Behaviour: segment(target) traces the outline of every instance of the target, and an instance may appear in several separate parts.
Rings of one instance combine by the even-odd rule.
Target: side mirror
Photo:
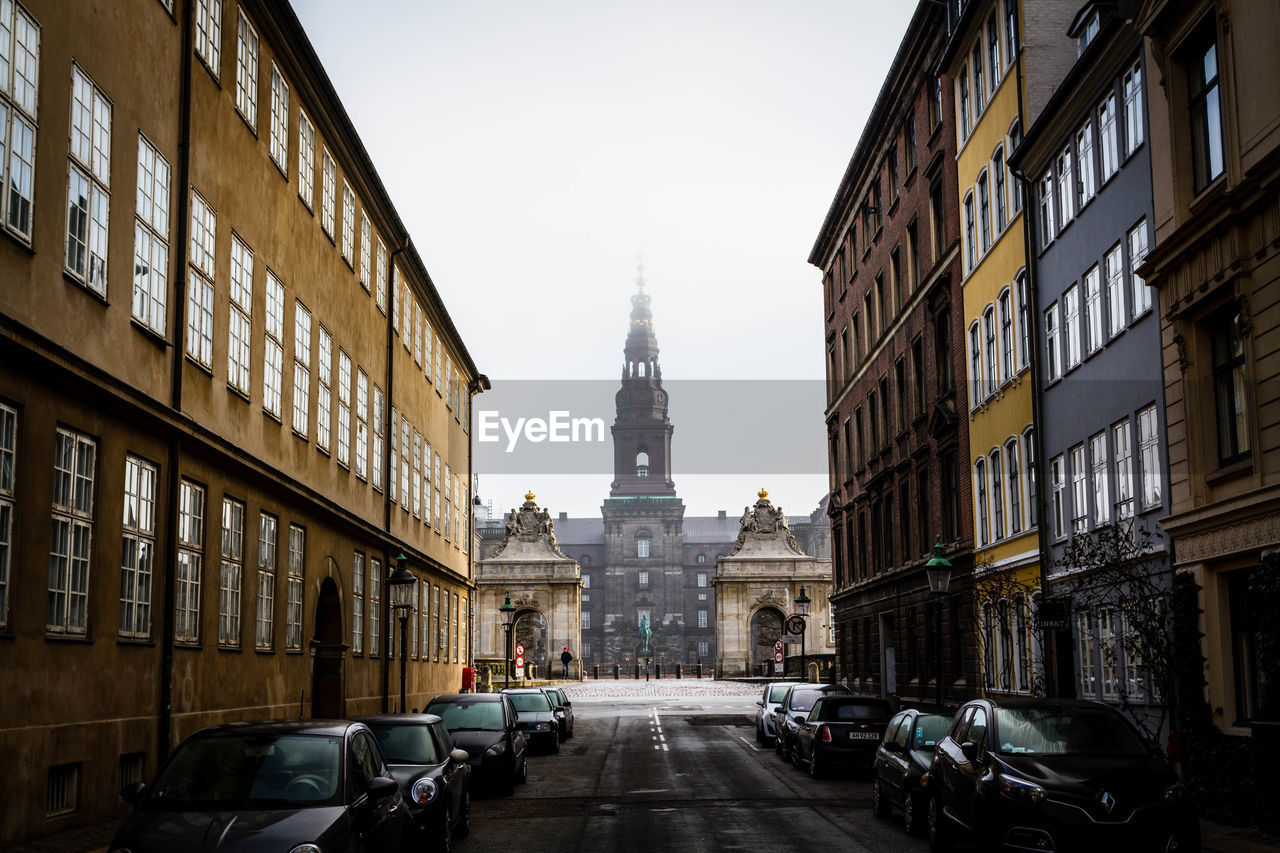
[[[553,709],[555,713],[564,714],[566,710],[565,705],[556,705]]]
[[[899,744],[893,740],[886,739],[882,742],[882,746],[887,752],[896,753],[901,751]]]
[[[470,755],[466,750],[455,748],[450,752],[450,757],[455,763],[464,764],[469,761]]]
[[[806,716],[801,714],[794,717],[795,721],[797,725],[803,725],[806,720]]]
[[[395,794],[398,790],[398,785],[394,779],[384,776],[374,777],[369,783],[367,790],[371,799],[380,802]]]
[[[979,745],[972,741],[967,741],[962,743],[960,749],[967,762],[973,763],[977,761],[979,754]]]
[[[756,700],[756,705],[762,707],[764,707],[765,703],[763,699],[759,699],[761,700]]]
[[[139,782],[134,782],[124,786],[121,790],[120,795],[123,800],[133,806],[136,806],[144,797],[147,791],[147,787],[145,783]]]

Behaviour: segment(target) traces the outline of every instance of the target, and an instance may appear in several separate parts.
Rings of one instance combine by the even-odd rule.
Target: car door
[[[802,759],[810,759],[812,755],[815,733],[820,723],[824,699],[818,698],[808,713],[804,724],[799,727],[796,734],[796,749],[798,757]]]
[[[355,849],[361,851],[400,851],[403,837],[405,816],[402,798],[398,790],[392,795],[380,800],[374,799],[368,792],[369,784],[374,778],[390,775],[377,744],[366,730],[358,730],[351,734],[349,741],[348,766],[349,789],[352,795],[353,826],[356,837]]]
[[[895,718],[898,724],[894,725],[892,720],[885,733],[883,742],[886,748],[883,752],[884,757],[881,774],[882,785],[890,802],[901,805],[903,795],[903,782],[905,775],[905,751],[902,746],[902,733],[911,731],[913,718],[910,712],[905,712]]]
[[[958,712],[948,735],[938,743],[930,772],[931,785],[942,804],[949,812],[955,810],[957,779],[959,765],[967,760],[959,748],[968,730],[973,714],[973,706],[964,706]]]
[[[874,761],[873,770],[880,784],[884,795],[889,795],[893,789],[895,774],[892,750],[893,739],[898,727],[908,712],[901,712],[891,718],[888,724]]]
[[[509,698],[504,695],[501,699],[504,711],[504,724],[509,746],[509,753],[512,757],[513,761],[511,772],[513,776],[518,772],[524,761],[527,749],[527,739],[523,731],[518,728],[518,716]]]
[[[444,768],[441,775],[450,799],[452,815],[457,816],[460,812],[467,767],[454,761],[451,755],[454,748],[451,737],[442,722],[433,724],[429,727],[437,749],[437,754],[443,757]]]
[[[984,704],[976,704],[965,731],[959,741],[957,750],[969,743],[975,744],[976,750],[971,759],[962,754],[955,767],[953,782],[953,807],[955,816],[971,829],[975,826],[979,782],[985,770],[987,755],[988,712]]]

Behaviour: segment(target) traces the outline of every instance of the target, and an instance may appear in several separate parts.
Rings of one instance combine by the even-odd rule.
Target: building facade
[[[397,693],[386,658],[398,644],[387,582],[401,555],[416,581],[407,615],[410,705],[456,685],[470,655],[469,398],[484,385],[370,159],[290,7],[254,0],[184,4],[130,0],[122,8],[32,1],[0,4],[0,138],[7,141],[0,182],[0,676],[2,718],[23,723],[0,731],[0,746],[10,758],[0,845],[118,816],[121,784],[147,778],[176,741],[206,725],[254,718],[342,716],[386,710]]]
[[[1145,98],[1147,70],[1141,37],[1125,4],[1087,3],[1061,37],[1075,42],[1078,59],[1008,162],[1031,179],[1033,201],[1026,213],[1032,253],[1031,281],[1039,327],[1034,360],[1043,392],[1039,416],[1045,483],[1046,601],[1060,602],[1058,627],[1049,633],[1046,687],[1055,694],[1107,701],[1128,710],[1158,737],[1168,735],[1162,709],[1170,685],[1156,686],[1152,671],[1168,676],[1166,613],[1151,604],[1170,593],[1169,547],[1159,523],[1169,509],[1159,319],[1152,290],[1137,273],[1151,243],[1151,162]]]
[[[941,678],[945,702],[953,704],[971,696],[975,674],[971,624],[972,532],[963,345],[963,322],[952,86],[934,73],[947,31],[944,7],[920,2],[808,259],[823,270],[828,391],[826,416],[829,442],[836,677],[862,692],[899,696],[904,701],[935,701]],[[939,539],[955,570],[945,601],[930,598],[923,568]],[[942,632],[935,630],[941,606]]]

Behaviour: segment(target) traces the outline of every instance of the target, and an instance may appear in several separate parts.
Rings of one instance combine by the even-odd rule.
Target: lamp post
[[[417,579],[407,567],[407,557],[401,552],[397,558],[397,568],[387,581],[392,609],[396,611],[400,626],[400,712],[404,714],[406,707],[407,633],[407,626],[411,602]]]
[[[934,547],[934,555],[926,564],[925,569],[931,596],[935,601],[935,677],[937,681],[937,705],[940,712],[943,706],[942,649],[942,611],[952,572],[952,565],[943,555],[943,547],[940,535],[938,535]]]
[[[805,634],[807,630],[807,618],[809,614],[809,607],[811,600],[805,593],[805,589],[802,585],[798,596],[794,601],[796,608],[796,613],[806,622],[805,629],[801,633],[801,642],[800,681],[807,681],[806,655],[805,644]]]
[[[506,662],[504,667],[505,675],[505,687],[510,688],[510,671],[512,663],[512,632],[517,608],[512,604],[509,593],[506,593],[504,604],[499,607],[502,627],[505,633],[505,640]]]

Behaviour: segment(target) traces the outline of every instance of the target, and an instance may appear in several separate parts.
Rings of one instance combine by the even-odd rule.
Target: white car
[[[776,737],[776,732],[774,728],[774,713],[779,707],[788,689],[798,682],[792,681],[777,681],[766,684],[763,689],[761,698],[756,701],[757,708],[756,715],[756,736],[757,742],[765,746],[773,745]]]

